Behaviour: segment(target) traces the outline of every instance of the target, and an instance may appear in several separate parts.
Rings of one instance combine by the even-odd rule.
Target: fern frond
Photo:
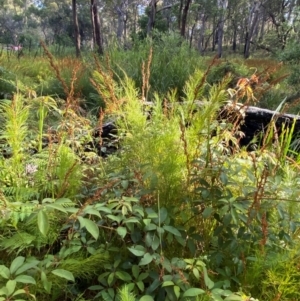
[[[103,266],[104,264],[109,262],[109,256],[107,252],[103,251],[94,254],[89,257],[85,258],[83,257],[81,258],[77,256],[76,258],[69,258],[64,260],[61,265],[61,268],[65,269],[73,273],[73,274],[76,278],[89,279],[90,279],[96,275],[98,275],[99,272],[103,270]]]
[[[17,254],[28,248],[31,248],[35,239],[35,236],[26,232],[19,232],[8,238],[4,238],[0,239],[0,248],[9,252],[7,253],[11,253],[17,250]]]
[[[127,285],[124,285],[120,290],[119,288],[118,296],[120,301],[135,301],[136,299],[134,295],[135,294],[130,293],[129,289]]]

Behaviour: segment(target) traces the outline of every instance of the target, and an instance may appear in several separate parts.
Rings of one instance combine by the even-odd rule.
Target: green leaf
[[[165,207],[161,207],[163,208],[160,208],[159,214],[160,218],[160,222],[161,224],[165,222],[165,221],[168,216],[168,212],[166,208]]]
[[[164,228],[160,227],[157,227],[157,233],[161,235],[163,235],[165,231]]]
[[[211,207],[206,207],[202,213],[203,218],[207,219],[208,218],[210,217],[213,211],[213,208]]]
[[[132,280],[132,278],[130,274],[124,271],[116,271],[115,276],[116,274],[116,277],[124,281],[128,282]]]
[[[138,245],[132,248],[127,247],[129,248],[128,249],[129,251],[136,256],[142,256],[146,253],[146,249],[142,246],[140,245]]]
[[[48,281],[47,277],[45,273],[45,272],[42,271],[41,274],[41,278],[43,286],[47,293],[50,293],[51,291],[52,286],[52,282],[50,281]]]
[[[9,279],[10,275],[10,270],[5,266],[4,265],[0,265],[0,276],[6,279]]]
[[[235,224],[238,224],[238,215],[237,211],[233,208],[231,208],[231,213],[233,220]]]
[[[101,216],[98,210],[95,209],[91,207],[87,207],[83,212],[86,214],[94,215],[100,218],[101,218]]]
[[[172,281],[165,281],[164,283],[163,281],[162,287],[170,286],[174,286],[174,282]]]
[[[233,294],[229,296],[224,299],[224,301],[242,301],[243,299],[243,297],[235,294]]]
[[[75,281],[74,277],[72,273],[66,270],[62,269],[56,269],[50,272],[57,276],[68,280],[74,282],[75,282]]]
[[[52,204],[48,204],[44,207],[49,208],[50,208],[60,211],[64,213],[67,213],[66,209],[62,206],[58,204],[54,204],[56,203]]]
[[[28,262],[24,264],[18,269],[17,270],[15,273],[15,275],[18,275],[36,266],[41,262],[37,260],[33,260],[33,261]]]
[[[139,264],[139,266],[146,265],[150,263],[153,259],[152,255],[148,253],[146,253],[141,260]]]
[[[17,290],[13,293],[13,297],[14,296],[22,294],[26,294],[26,291],[23,289],[19,289]]]
[[[197,296],[201,294],[204,294],[205,292],[204,290],[197,288],[190,288],[184,292],[183,297],[193,297]]]
[[[37,216],[38,220],[38,227],[41,233],[45,236],[46,236],[49,230],[49,222],[48,217],[45,211],[44,210],[40,210]]]
[[[73,204],[73,201],[67,198],[60,198],[56,200],[55,203],[55,204],[59,204],[64,205],[68,203],[69,205],[70,203]]]
[[[211,296],[214,301],[223,301],[223,297],[222,299],[221,295],[213,293],[211,293]]]
[[[151,223],[150,223],[146,225],[144,229],[144,231],[149,231],[156,230],[157,226],[155,224]]]
[[[175,295],[177,299],[175,300],[178,300],[180,295],[180,287],[176,285],[173,287]]]
[[[136,284],[140,291],[143,292],[145,288],[144,285],[145,284],[141,281],[137,281],[139,282],[136,282]]]
[[[109,286],[111,286],[113,282],[115,274],[114,273],[110,273],[107,279],[107,282]]]
[[[8,296],[12,295],[15,290],[16,286],[16,281],[14,280],[8,280],[6,284],[7,293],[7,297]]]
[[[139,301],[154,301],[153,297],[149,295],[146,295],[142,297]]]
[[[138,280],[141,281],[145,280],[147,277],[148,279],[149,273],[145,272],[143,273],[142,273],[138,276]]]
[[[127,180],[122,180],[121,183],[121,187],[122,185],[123,189],[127,189],[129,185],[129,181]]]
[[[221,172],[220,177],[221,182],[225,185],[227,185],[228,181],[228,178],[226,174],[227,173]]]
[[[42,200],[42,204],[51,203],[53,203],[55,200],[51,198],[45,198]]]
[[[25,257],[21,256],[19,256],[15,258],[12,262],[10,268],[10,273],[13,274],[22,266],[25,260]]]
[[[118,223],[119,224],[120,224],[123,218],[123,216],[108,215],[107,214],[107,218],[108,218]]]
[[[2,287],[1,289],[0,287],[0,295],[4,295],[7,296],[8,295],[8,291],[6,287]],[[5,300],[7,300],[6,298]]]
[[[138,203],[139,201],[139,199],[135,197],[128,197],[124,196],[121,198],[127,202],[131,202]]]
[[[155,235],[154,234],[152,245],[151,246],[153,250],[155,250],[159,247],[160,243],[160,242],[159,238]]]
[[[26,284],[30,283],[31,284],[36,284],[36,282],[34,278],[30,276],[24,275],[20,275],[18,276],[14,279],[18,282],[24,283]]]
[[[124,227],[119,227],[117,228],[117,232],[123,239],[125,237],[127,233],[127,229]]]
[[[194,267],[193,269],[193,273],[197,280],[201,279],[200,278],[200,274],[198,269]]]
[[[99,228],[97,224],[93,221],[89,219],[79,216],[78,219],[80,223],[81,228],[83,228],[85,227],[88,232],[97,240],[99,236]]]
[[[214,286],[214,282],[209,278],[206,267],[203,267],[204,280],[205,284],[208,288],[208,289],[212,289]]]
[[[158,214],[155,212],[151,212],[146,216],[151,219],[155,219],[158,218]]]
[[[132,269],[132,273],[135,279],[138,279],[140,269],[138,265],[133,265],[131,271]]]
[[[174,227],[165,225],[166,226],[163,226],[164,229],[169,232],[176,236],[181,236],[181,233],[175,228]]]
[[[146,293],[153,293],[161,284],[161,283],[160,279],[157,278],[153,280],[150,286],[147,287]]]
[[[130,217],[123,221],[124,224],[131,223],[139,223],[140,221],[138,218],[134,217]]]

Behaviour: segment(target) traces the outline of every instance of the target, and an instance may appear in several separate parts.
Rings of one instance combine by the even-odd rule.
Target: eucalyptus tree
[[[26,32],[28,23],[28,8],[34,4],[34,0],[0,0],[0,32],[1,42],[17,44],[22,39],[22,35]],[[31,21],[31,25],[33,24]]]
[[[147,27],[147,35],[150,35],[154,27],[155,23],[157,8],[157,6],[158,0],[150,0],[149,7],[149,15]]]
[[[79,28],[77,12],[77,2],[76,0],[72,0],[72,13],[73,17],[74,35],[74,39],[76,51],[76,56],[78,57],[80,56],[80,52],[81,44]]]
[[[219,11],[219,16],[217,30],[217,37],[218,49],[217,53],[219,58],[222,56],[223,48],[223,43],[224,27],[226,14],[226,10],[228,5],[228,0],[217,0],[217,4]]]
[[[260,14],[262,5],[260,1],[253,0],[250,4],[249,14],[248,17],[246,34],[245,38],[244,55],[245,58],[248,58],[250,54],[250,43],[251,43],[254,36],[257,31],[258,26],[259,14]]]
[[[97,0],[91,0],[91,19],[93,30],[93,36],[94,42],[97,46],[97,51],[99,54],[103,54],[103,41],[101,32],[100,21],[99,15],[98,6]]]
[[[188,15],[189,10],[192,0],[180,0],[179,13],[179,25],[180,35],[183,37],[185,37],[186,28]]]
[[[261,4],[266,12],[267,15],[272,24],[276,34],[277,40],[277,46],[283,50],[285,48],[287,40],[290,36],[292,32],[299,17],[298,16],[299,6],[300,4],[298,0],[264,0]]]

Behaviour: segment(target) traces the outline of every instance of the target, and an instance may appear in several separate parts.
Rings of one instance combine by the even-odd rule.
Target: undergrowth
[[[299,222],[299,157],[293,147],[293,127],[281,129],[281,134],[276,130],[274,117],[258,150],[252,152],[240,146],[243,111],[250,105],[257,104],[261,97],[283,78],[271,79],[269,68],[255,72],[249,70],[240,76],[232,72],[212,81],[210,76],[225,66],[216,59],[212,60],[206,68],[195,68],[180,79],[181,84],[167,82],[155,92],[158,68],[156,59],[159,55],[156,48],[148,45],[149,53],[140,62],[140,81],[135,81],[122,65],[117,66],[115,54],[102,61],[94,57],[94,66],[90,71],[89,83],[103,103],[98,110],[98,116],[88,114],[81,105],[81,95],[75,90],[84,68],[81,62],[73,61],[74,67],[66,78],[60,64],[45,47],[53,78],[58,82],[64,98],[44,96],[18,82],[10,92],[14,97],[1,102],[0,111],[1,126],[0,131],[1,155],[0,186],[0,300],[178,300],[298,300]],[[106,148],[101,132],[106,121],[113,121],[116,128],[109,138],[116,140],[116,152],[104,158],[97,150]],[[169,59],[170,73],[183,67]],[[13,85],[12,78],[3,78]],[[183,57],[188,49],[183,48]]]

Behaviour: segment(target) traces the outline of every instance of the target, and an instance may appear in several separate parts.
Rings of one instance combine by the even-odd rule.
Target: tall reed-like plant
[[[0,110],[1,118],[3,121],[1,128],[0,138],[4,140],[9,146],[11,153],[11,157],[7,163],[10,168],[10,184],[16,187],[20,187],[23,179],[25,152],[23,151],[28,133],[27,121],[29,113],[29,109],[28,105],[24,104],[24,100],[21,94],[16,93],[11,101],[2,102],[0,105]]]
[[[225,80],[220,84],[204,89],[206,73],[198,70],[187,81],[184,89],[185,95],[179,103],[178,96],[175,90],[170,92],[166,96],[157,94],[148,102],[145,102],[143,96],[136,87],[134,81],[125,74],[118,85],[111,77],[107,80],[108,72],[104,77],[102,70],[94,72],[93,82],[106,101],[107,113],[115,117],[121,138],[121,145],[122,149],[120,158],[124,167],[129,166],[136,174],[141,176],[146,189],[153,191],[159,191],[160,198],[163,205],[179,204],[187,191],[192,163],[197,157],[198,149],[203,143],[207,143],[207,139],[213,129],[213,122],[220,107],[227,97],[226,86],[229,80]],[[147,87],[147,82],[151,80],[150,65],[147,63],[145,80],[142,91]],[[204,93],[209,96],[204,97]]]

